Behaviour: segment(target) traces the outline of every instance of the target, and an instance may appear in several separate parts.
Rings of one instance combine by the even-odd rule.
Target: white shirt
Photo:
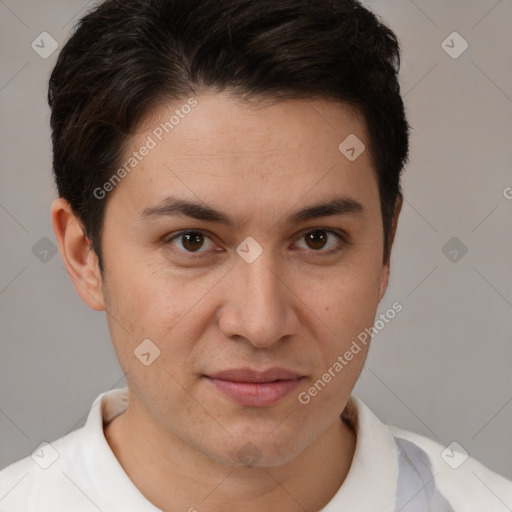
[[[345,480],[332,500],[323,508],[322,512],[503,512],[512,511],[512,482],[490,470],[452,444],[448,449],[427,438],[396,427],[384,425],[362,401],[353,396],[348,403],[345,415],[356,431],[357,439],[353,461]],[[124,471],[111,449],[104,435],[103,425],[122,412],[128,405],[127,387],[100,394],[93,403],[85,425],[53,442],[40,445],[32,454],[0,471],[0,512],[7,512],[156,512],[161,511],[143,496]],[[201,510],[199,502],[194,508]]]

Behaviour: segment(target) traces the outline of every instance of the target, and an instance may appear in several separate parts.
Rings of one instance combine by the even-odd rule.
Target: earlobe
[[[51,205],[51,216],[53,227],[63,262],[76,290],[83,301],[93,310],[101,311],[105,310],[101,275],[99,271],[97,255],[91,250],[91,243],[84,234],[82,227],[67,201],[58,197]]]

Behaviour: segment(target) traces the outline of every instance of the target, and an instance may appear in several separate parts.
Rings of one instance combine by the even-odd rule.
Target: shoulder
[[[485,510],[491,512],[511,511],[512,505],[512,482],[501,475],[491,470],[474,458],[458,442],[453,442],[445,446],[427,437],[393,426],[389,427],[397,443],[398,450],[418,474],[425,474],[425,467],[428,467],[436,486],[453,508],[454,512],[476,510]]]
[[[43,443],[36,448],[32,454],[4,468],[0,473],[0,496],[2,510],[16,512],[20,511],[31,512],[68,510],[81,511],[90,510],[91,504],[76,485],[74,479],[75,467],[80,465],[80,447],[82,443],[82,429],[78,429],[50,443]]]
[[[101,393],[92,404],[85,425],[49,443],[42,443],[28,456],[8,466],[0,472],[0,509],[4,512],[51,512],[68,511],[79,512],[103,510],[128,510],[131,504],[135,510],[155,510],[138,491],[125,473],[112,452],[104,435],[103,425],[126,408],[128,399],[127,388],[120,388]]]

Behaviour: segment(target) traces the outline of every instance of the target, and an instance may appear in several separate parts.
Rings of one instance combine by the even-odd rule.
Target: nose
[[[297,305],[299,301],[293,290],[293,285],[290,281],[290,274],[283,271],[269,251],[264,251],[252,264],[240,259],[226,278],[226,282],[224,286],[224,300],[220,313],[219,326],[225,337],[245,339],[255,347],[264,348],[270,347],[286,337],[298,334],[299,323],[297,315]]]

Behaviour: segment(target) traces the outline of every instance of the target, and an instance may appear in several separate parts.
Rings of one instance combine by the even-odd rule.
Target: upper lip
[[[300,378],[302,375],[296,372],[282,368],[276,368],[271,368],[264,371],[257,371],[249,368],[231,369],[226,370],[213,374],[207,375],[208,377],[216,379],[237,382],[251,382],[258,383],[271,382],[281,380],[291,380]]]

